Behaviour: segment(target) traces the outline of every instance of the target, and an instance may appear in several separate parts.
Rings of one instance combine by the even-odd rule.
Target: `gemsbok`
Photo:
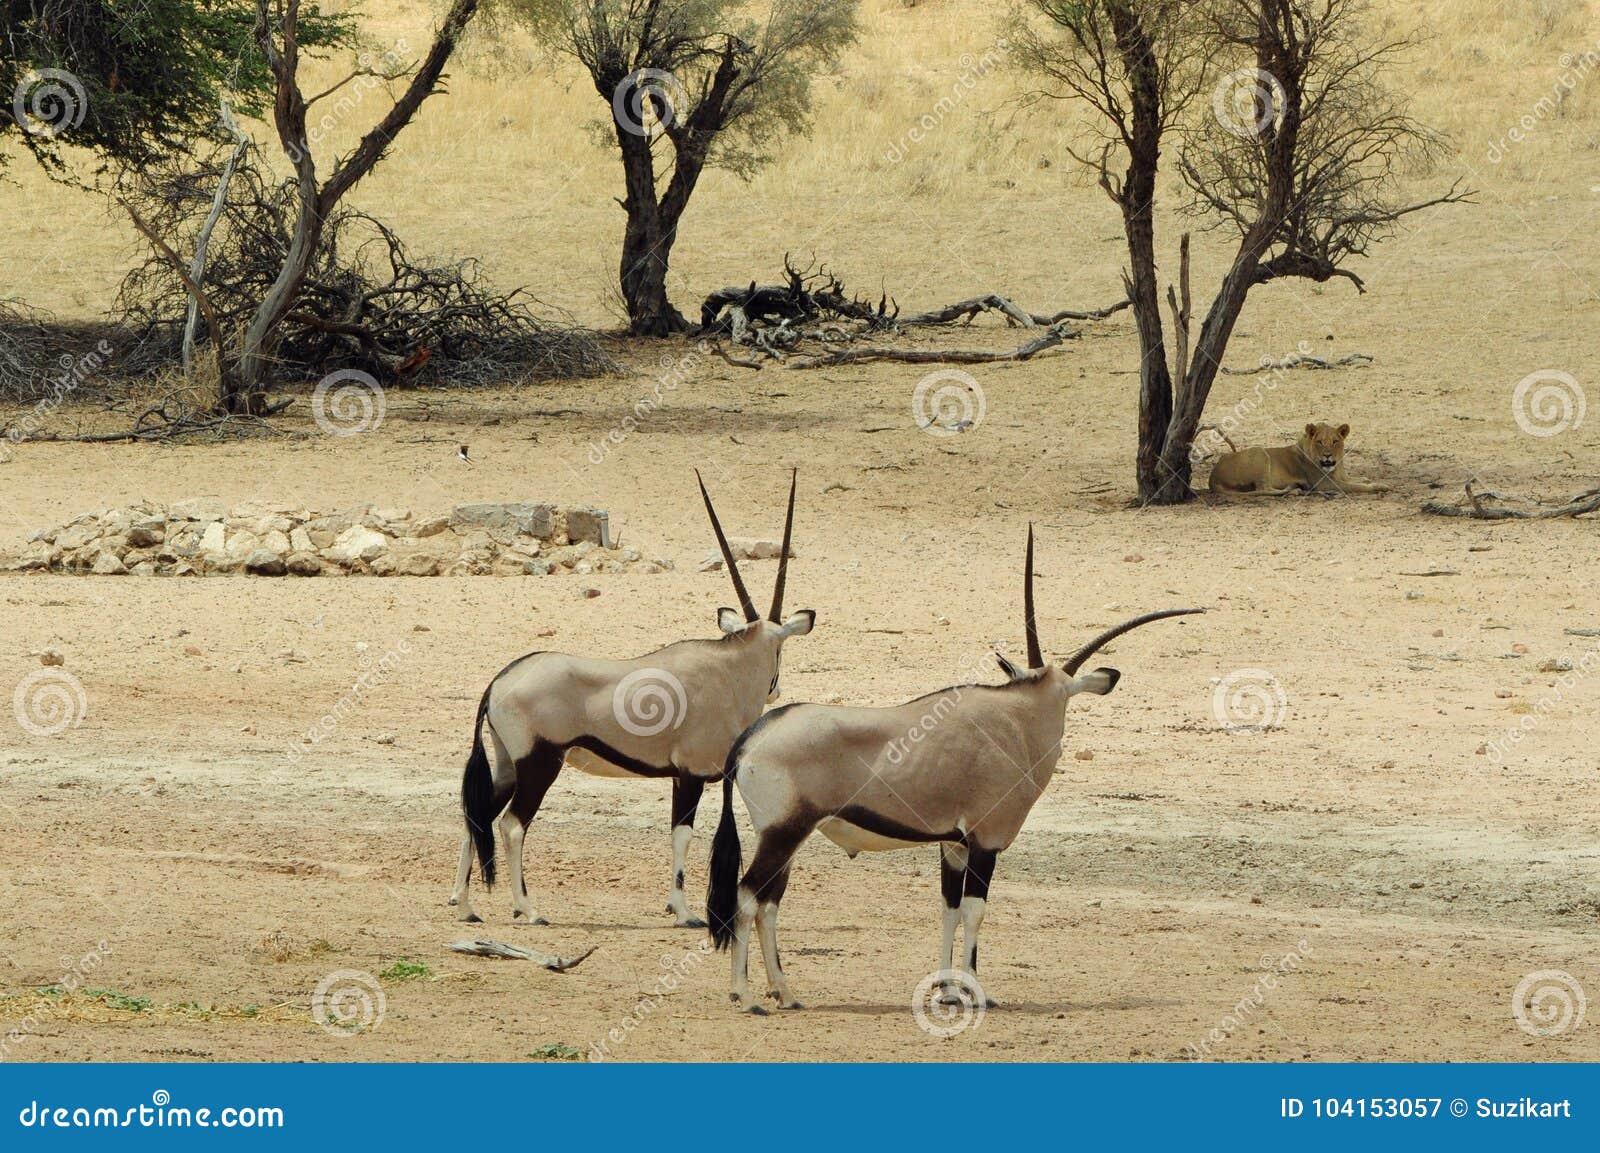
[[[493,823],[498,815],[512,871],[514,918],[542,924],[530,901],[523,872],[523,847],[527,829],[564,764],[599,776],[672,780],[672,865],[668,909],[680,927],[705,927],[690,914],[684,895],[684,867],[696,811],[705,784],[721,776],[732,743],[778,695],[781,648],[789,637],[810,633],[816,617],[810,609],[782,618],[787,566],[791,549],[796,479],[793,475],[770,613],[764,620],[753,604],[702,479],[700,491],[741,608],[718,610],[719,638],[685,640],[630,660],[593,659],[549,652],[527,654],[502,669],[485,689],[476,714],[473,746],[464,771],[461,795],[466,827],[451,904],[459,907],[458,920],[479,921],[467,898],[474,846],[486,886],[496,881]],[[485,730],[494,751],[492,766],[485,747]]]
[[[793,704],[768,712],[740,737],[729,755],[723,782],[723,807],[713,841],[707,907],[712,939],[718,950],[732,945],[732,998],[743,1010],[762,1011],[746,990],[751,922],[758,930],[771,994],[782,1008],[798,1008],[779,959],[776,921],[795,852],[815,829],[850,854],[939,843],[941,856],[943,1001],[955,998],[952,986],[976,985],[979,933],[998,854],[1012,844],[1034,804],[1043,795],[1059,758],[1068,701],[1078,693],[1108,694],[1121,676],[1114,668],[1077,671],[1103,645],[1142,624],[1203,609],[1172,609],[1145,614],[1102,632],[1058,667],[1044,663],[1036,628],[1033,593],[1033,532],[1029,527],[1023,596],[1028,667],[1022,670],[1000,655],[1007,684],[955,686],[897,706],[877,708]],[[758,839],[751,866],[740,877],[741,853],[731,798],[737,784]],[[963,929],[966,975],[953,972],[952,959],[957,921]]]

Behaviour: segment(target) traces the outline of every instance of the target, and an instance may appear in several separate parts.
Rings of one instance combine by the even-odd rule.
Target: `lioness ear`
[[[1337,431],[1340,438],[1343,439],[1347,438],[1351,427],[1348,423],[1345,423],[1340,425]]]
[[[1305,427],[1305,435],[1308,437],[1315,437],[1316,431],[1316,425],[1313,423],[1308,423]]]

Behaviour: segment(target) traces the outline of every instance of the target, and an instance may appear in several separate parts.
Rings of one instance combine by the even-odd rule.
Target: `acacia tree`
[[[659,336],[684,331],[689,325],[667,297],[669,261],[682,216],[706,167],[722,167],[746,179],[772,158],[772,147],[784,133],[804,133],[809,123],[811,77],[833,64],[841,50],[855,39],[857,0],[770,0],[754,5],[735,0],[507,0],[520,19],[545,43],[579,60],[610,109],[613,133],[622,161],[625,195],[619,202],[626,215],[619,284],[634,334]]]
[[[1191,447],[1234,326],[1253,287],[1279,278],[1347,279],[1361,292],[1365,285],[1344,263],[1393,231],[1404,215],[1470,198],[1457,184],[1432,199],[1407,200],[1399,187],[1409,165],[1425,162],[1440,148],[1440,138],[1408,116],[1401,101],[1381,85],[1381,75],[1411,41],[1369,37],[1363,0],[1027,0],[1049,23],[1024,22],[1018,30],[1019,58],[1046,81],[1036,96],[1080,100],[1093,110],[1099,148],[1074,153],[1121,209],[1130,262],[1126,279],[1140,340],[1138,491],[1141,503],[1172,504],[1190,500]],[[1233,258],[1211,302],[1191,351],[1187,243],[1184,237],[1179,293],[1169,286],[1174,354],[1169,358],[1156,266],[1155,209],[1161,152],[1169,135],[1178,147],[1178,174],[1188,195],[1183,207],[1211,228],[1227,229],[1238,237]]]
[[[281,145],[295,172],[295,219],[280,271],[245,330],[236,368],[226,372],[221,387],[223,408],[233,412],[261,412],[265,406],[265,384],[281,323],[294,306],[323,237],[324,225],[339,202],[375,165],[428,97],[438,91],[445,66],[478,8],[480,0],[454,0],[423,59],[410,73],[409,82],[385,113],[350,152],[336,160],[325,178],[318,175],[307,114],[315,104],[338,93],[355,78],[373,74],[363,65],[332,86],[308,98],[302,92],[299,75],[302,45],[300,0],[258,0],[257,43],[271,77],[273,96],[273,122]]]
[[[141,0],[136,5],[107,0],[0,0],[0,138],[16,138],[56,177],[70,172],[61,146],[85,149],[105,161],[140,165],[177,150],[211,127],[220,96],[228,92],[243,111],[258,111],[270,85],[263,63],[250,49],[256,14],[252,0]],[[343,17],[328,18],[314,8],[308,13],[306,35],[312,43],[328,43],[348,34],[349,24]]]

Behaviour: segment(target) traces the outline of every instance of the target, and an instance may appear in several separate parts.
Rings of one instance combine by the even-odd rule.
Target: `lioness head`
[[[1345,449],[1345,441],[1351,428],[1347,422],[1336,427],[1325,423],[1306,424],[1299,447],[1304,455],[1325,473],[1330,473],[1342,463]]]

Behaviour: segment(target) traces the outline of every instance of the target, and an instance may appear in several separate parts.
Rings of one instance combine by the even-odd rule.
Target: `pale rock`
[[[388,538],[364,526],[354,525],[340,534],[331,546],[324,550],[327,556],[338,563],[347,565],[359,561],[371,561],[386,552],[390,545]]]
[[[241,528],[227,534],[224,552],[230,557],[237,560],[242,560],[263,547],[259,539],[251,530]]]
[[[318,576],[323,570],[323,566],[320,560],[308,550],[300,550],[293,553],[286,559],[285,566],[289,573],[299,576]]]
[[[568,540],[574,543],[589,543],[605,548],[611,548],[611,538],[608,515],[605,510],[587,506],[580,506],[566,509],[566,524]]]
[[[400,557],[397,563],[397,570],[400,575],[411,576],[436,576],[440,570],[440,562],[438,558],[426,552],[417,552]]]
[[[460,504],[452,510],[449,521],[450,526],[458,530],[470,529],[511,531],[519,534],[547,538],[553,536],[555,511],[552,505],[526,502]]]
[[[425,518],[418,521],[412,526],[411,533],[418,538],[425,538],[434,536],[444,531],[450,527],[450,520],[448,516],[441,515]]]
[[[261,540],[261,548],[279,557],[286,557],[293,549],[289,536],[283,531],[274,530],[266,533]]]
[[[245,559],[244,566],[246,571],[254,575],[279,576],[286,574],[286,564],[281,556],[267,548],[260,548],[250,553]]]
[[[98,575],[123,575],[127,573],[127,569],[115,554],[107,551],[102,551],[95,560],[91,571]]]
[[[130,570],[131,575],[140,576],[148,576],[157,575],[158,571],[158,566],[154,561],[148,560],[144,560],[132,566]]]
[[[288,534],[289,545],[293,552],[300,553],[306,553],[315,551],[316,547],[309,534],[303,526],[295,526]],[[328,542],[332,544],[332,537]]]
[[[203,554],[220,554],[224,553],[226,534],[224,526],[220,520],[215,520],[207,524],[196,546],[196,550]]]

